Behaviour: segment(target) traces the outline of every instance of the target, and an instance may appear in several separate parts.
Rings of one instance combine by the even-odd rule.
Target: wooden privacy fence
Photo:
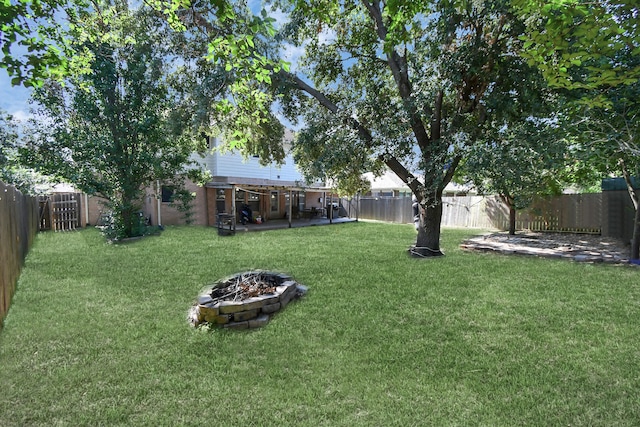
[[[39,197],[39,216],[40,230],[69,231],[81,227],[80,220],[80,216],[82,201],[82,193],[58,193]]]
[[[528,209],[517,212],[515,228],[536,231],[558,231],[588,233],[601,233],[602,194],[596,194],[576,194],[539,198]],[[442,225],[444,226],[508,230],[509,214],[507,207],[497,197],[465,196],[463,197],[443,197],[443,208]],[[412,204],[411,197],[360,198],[359,218],[401,223],[413,223]]]
[[[0,308],[0,328],[8,310],[24,260],[38,230],[38,203],[35,197],[24,195],[14,187],[0,182]]]
[[[602,193],[592,194],[567,194],[558,196],[539,198],[534,201],[529,208],[519,211],[516,216],[516,229],[523,229],[537,231],[570,232],[600,234],[602,229]],[[494,227],[503,230],[508,230],[508,211],[505,205],[499,199],[487,197],[485,211]]]

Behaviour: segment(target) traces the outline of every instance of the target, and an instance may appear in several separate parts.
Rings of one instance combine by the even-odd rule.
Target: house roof
[[[380,177],[375,177],[373,173],[368,173],[364,174],[364,178],[371,182],[371,190],[377,191],[388,190],[395,190],[408,191],[409,189],[407,185],[395,174],[388,171]]]
[[[375,192],[388,191],[410,191],[409,187],[394,173],[390,171],[386,171],[382,176],[376,177],[371,173],[364,174],[364,178],[371,182],[371,191]],[[445,188],[445,193],[452,193],[473,192],[473,189],[467,186],[449,182]]]

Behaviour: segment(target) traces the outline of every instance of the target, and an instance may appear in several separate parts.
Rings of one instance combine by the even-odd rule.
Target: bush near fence
[[[0,182],[0,259],[2,263],[0,271],[0,328],[10,307],[11,299],[14,293],[20,272],[26,256],[38,230],[38,203],[36,198],[24,195],[14,187]]]
[[[600,233],[602,228],[602,194],[570,194],[536,199],[529,208],[518,212],[516,219],[516,228],[537,231],[548,231],[590,233]],[[508,230],[509,220],[509,213],[505,204],[496,197],[470,196],[460,196],[456,197],[443,197],[443,205],[442,226]],[[362,197],[360,201],[359,218],[401,223],[413,223],[411,197],[386,197],[368,198]]]

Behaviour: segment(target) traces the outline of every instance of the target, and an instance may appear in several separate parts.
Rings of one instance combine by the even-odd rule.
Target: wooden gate
[[[81,197],[81,193],[60,193],[39,197],[40,216],[39,222],[41,231],[45,230],[64,231],[74,230],[80,227]]]

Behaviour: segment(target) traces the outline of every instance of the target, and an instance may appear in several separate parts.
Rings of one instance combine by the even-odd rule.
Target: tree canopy
[[[532,65],[537,65],[553,87],[572,89],[593,89],[635,83],[640,77],[640,65],[617,61],[621,52],[631,56],[640,56],[640,29],[637,24],[640,16],[637,0],[603,0],[599,1],[569,0],[544,1],[540,0],[513,0],[514,8],[517,13],[521,14],[528,24],[528,32],[521,37],[524,42],[523,55],[527,57]]]
[[[164,10],[166,19],[180,30],[186,58],[195,65],[193,74],[201,75],[212,67],[224,70],[223,90],[215,96],[204,93],[192,93],[193,97],[208,111],[205,127],[208,133],[221,134],[225,148],[241,151],[244,155],[259,155],[262,163],[276,162],[281,163],[284,159],[283,142],[284,128],[272,113],[271,106],[275,99],[270,89],[272,73],[288,69],[288,64],[277,57],[272,50],[271,42],[274,36],[273,19],[264,14],[255,16],[244,2],[206,1],[186,5],[179,1],[173,1],[171,11]],[[155,8],[159,6],[153,2]]]
[[[567,146],[558,135],[559,131],[557,124],[550,120],[542,120],[530,118],[517,123],[512,123],[488,135],[485,141],[472,147],[463,164],[462,171],[465,177],[473,182],[481,195],[498,195],[509,209],[509,234],[516,234],[516,211],[527,208],[536,196],[562,193],[563,184],[560,173],[566,162]]]
[[[529,96],[528,78],[535,72],[519,55],[524,24],[510,12],[509,2],[447,1],[280,1],[275,3],[290,17],[279,36],[306,51],[296,74],[282,70],[274,74],[274,87],[282,97],[282,103],[290,121],[302,116],[304,125],[295,146],[297,161],[313,174],[327,174],[347,178],[366,170],[380,170],[385,165],[406,183],[418,199],[424,213],[416,244],[422,254],[440,254],[439,243],[442,191],[453,176],[467,148],[481,140],[491,117],[504,114],[518,101],[524,110],[535,108]]]
[[[284,156],[281,144],[284,133],[281,125],[272,115],[269,107],[272,101],[268,91],[261,89],[270,82],[270,74],[280,68],[288,68],[288,63],[267,56],[257,47],[274,34],[272,17],[253,15],[244,1],[217,0],[194,2],[186,0],[147,0],[137,3],[126,0],[112,0],[112,4],[120,9],[128,8],[130,3],[137,7],[143,5],[152,9],[176,31],[182,35],[183,56],[186,73],[182,76],[184,85],[208,78],[209,71],[224,59],[227,74],[222,82],[210,82],[209,91],[199,84],[200,91],[192,93],[194,103],[199,103],[196,115],[206,133],[223,133],[226,147],[239,150],[246,154],[259,154],[263,162],[281,162]],[[14,85],[39,86],[47,79],[64,80],[67,76],[91,72],[92,52],[78,49],[78,40],[105,40],[115,35],[99,25],[78,24],[88,15],[97,14],[105,25],[118,14],[106,13],[100,2],[81,0],[6,0],[0,15],[0,43],[2,47],[2,59],[0,66],[6,69]]]
[[[1,110],[0,111],[0,180],[15,187],[24,194],[29,194],[33,195],[47,192],[51,188],[51,184],[48,178],[21,164],[19,157],[20,138],[19,129],[19,124],[12,116]]]
[[[47,78],[61,77],[68,71],[73,61],[70,55],[70,39],[66,35],[68,28],[63,23],[70,14],[74,14],[77,9],[87,7],[87,3],[82,0],[42,0],[38,1],[24,0],[5,0],[2,6],[0,16],[0,44],[2,48],[1,67],[6,69],[13,85],[38,86]]]

